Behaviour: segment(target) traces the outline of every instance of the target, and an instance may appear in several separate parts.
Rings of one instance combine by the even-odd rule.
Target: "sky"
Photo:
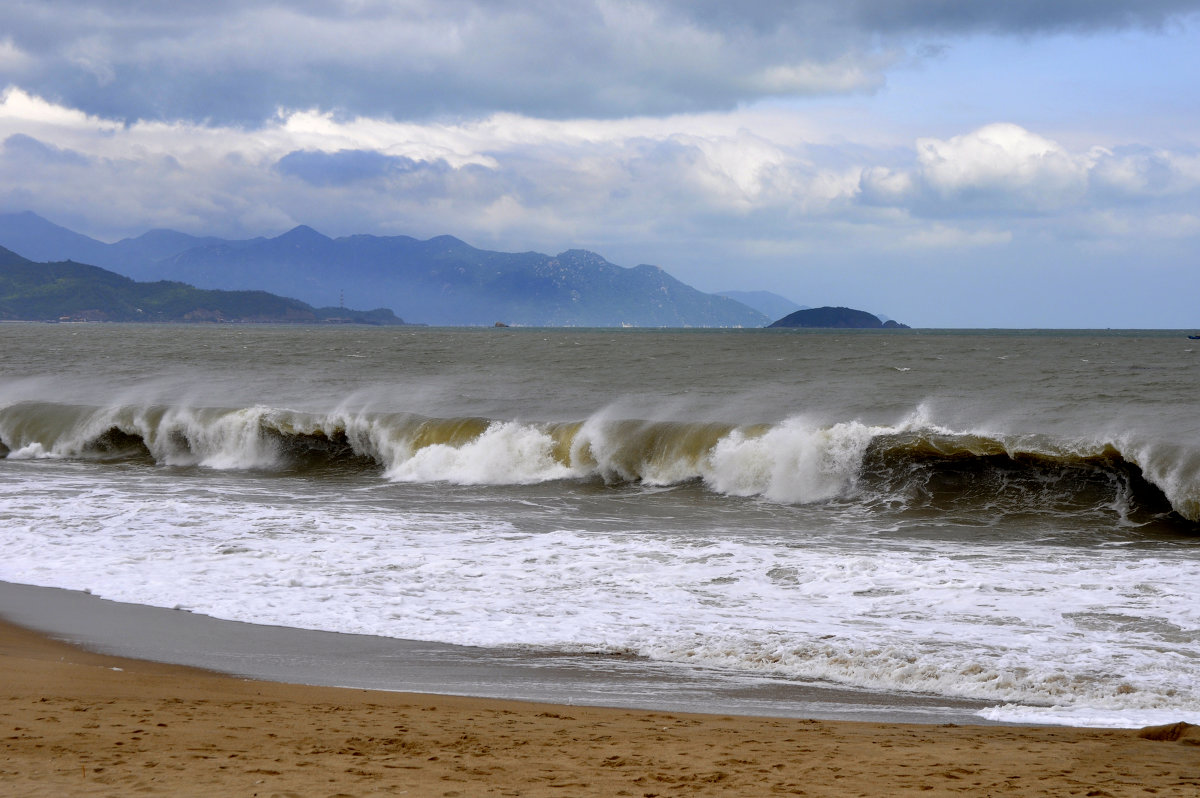
[[[521,0],[180,0],[0,0],[0,212],[28,211],[107,242],[159,228],[236,238],[273,236],[304,223],[328,235],[454,235],[477,247],[510,251],[590,249],[622,266],[652,263],[701,290],[770,290],[801,304],[855,306],[920,327],[1200,327],[1200,0]]]

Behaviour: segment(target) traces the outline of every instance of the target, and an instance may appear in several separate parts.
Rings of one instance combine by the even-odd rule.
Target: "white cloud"
[[[1093,150],[1094,166],[1089,177],[1096,190],[1117,197],[1131,198],[1140,197],[1172,197],[1200,190],[1200,153],[1174,153],[1161,148],[1150,149],[1144,148],[1118,153],[1097,147]]]
[[[1079,201],[1086,190],[1088,170],[1095,164],[1092,154],[1076,155],[1069,153],[1060,145],[1013,124],[996,123],[948,140],[924,138],[915,142],[921,180],[941,199],[955,202],[997,204],[1017,210],[1044,210],[1062,207]]]
[[[916,182],[914,174],[908,171],[894,169],[884,166],[873,166],[864,168],[860,175],[859,188],[859,198],[869,204],[888,205],[892,206],[903,205],[916,191]]]
[[[1130,216],[1161,212],[1153,206],[1167,200],[1193,205],[1200,201],[1200,155],[1195,151],[1175,152],[1162,148],[1128,147],[1119,151],[1094,145],[1077,151],[1014,124],[995,123],[949,139],[921,138],[915,142],[915,162],[912,166],[882,165],[867,166],[861,171],[858,199],[863,206],[901,208],[918,217],[936,219],[988,218],[1045,220],[1064,225],[1074,218],[1080,228],[1088,228],[1085,217],[1107,207]]]
[[[79,131],[106,133],[112,133],[122,128],[120,123],[87,114],[81,111],[50,102],[24,91],[17,87],[10,86],[0,94],[0,123],[13,132],[23,132],[27,127],[42,128],[63,135],[70,135]]]

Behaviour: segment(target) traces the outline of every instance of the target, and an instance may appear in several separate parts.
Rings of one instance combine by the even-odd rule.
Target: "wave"
[[[851,499],[918,515],[987,510],[1000,514],[1063,512],[1103,508],[1136,523],[1162,516],[1200,523],[1200,452],[1179,446],[1111,441],[1080,443],[1030,435],[1014,436],[954,431],[935,426],[919,413],[896,426],[871,426],[854,420],[821,427],[797,416],[775,424],[736,425],[728,423],[615,419],[599,414],[581,421],[533,422],[472,417],[439,418],[403,413],[336,412],[323,415],[268,407],[206,408],[161,405],[100,407],[42,402],[21,402],[0,408],[0,455],[10,459],[77,458],[98,461],[141,461],[158,465],[287,471],[374,470],[390,481],[497,485],[585,479],[664,486],[697,481],[716,493],[798,504]]]
[[[1135,521],[1176,513],[1187,519],[1182,510],[1189,507],[1187,495],[1177,508],[1161,487],[1146,477],[1145,471],[1110,443],[1081,449],[1066,449],[1046,439],[1036,446],[1006,442],[997,438],[970,434],[920,433],[884,435],[873,441],[863,466],[863,473],[879,494],[892,500],[903,495],[909,512],[952,513],[962,507],[976,512],[982,505],[1007,514],[1035,511],[1067,514],[1106,506],[1123,519]]]

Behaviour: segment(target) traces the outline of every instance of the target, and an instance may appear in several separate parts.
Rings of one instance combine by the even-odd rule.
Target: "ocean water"
[[[1200,718],[1200,345],[1174,332],[719,331],[3,324],[0,332],[0,580],[89,591],[102,597],[260,623],[531,652],[623,654],[654,665],[878,691],[982,700],[991,720],[1125,727]]]

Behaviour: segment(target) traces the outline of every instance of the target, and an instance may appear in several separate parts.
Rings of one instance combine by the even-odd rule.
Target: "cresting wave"
[[[1030,435],[1013,437],[947,430],[917,414],[896,426],[870,426],[854,420],[821,427],[796,416],[777,424],[744,425],[704,422],[613,419],[601,413],[582,421],[541,423],[473,417],[439,418],[400,413],[337,412],[324,415],[258,406],[234,409],[157,406],[92,407],[42,402],[21,402],[0,408],[0,455],[11,459],[78,458],[99,461],[143,460],[166,466],[304,471],[338,468],[377,469],[391,481],[492,485],[595,478],[610,483],[638,482],[658,486],[700,481],[713,492],[797,504],[843,499],[905,507],[905,511],[939,513],[984,505],[999,513],[1106,507],[1122,519],[1136,522],[1169,515],[1190,526],[1200,522],[1200,451],[1109,442],[1080,444]]]

